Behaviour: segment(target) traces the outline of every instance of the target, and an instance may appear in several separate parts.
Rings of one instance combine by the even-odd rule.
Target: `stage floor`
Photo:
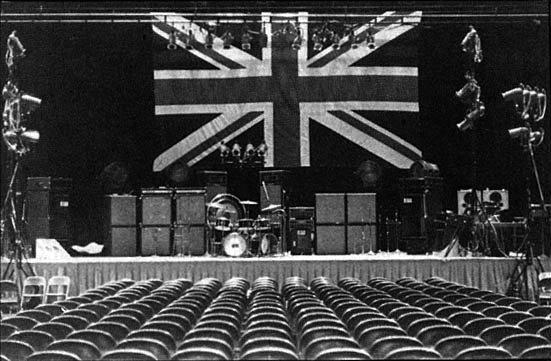
[[[448,257],[424,255],[420,256],[401,253],[381,253],[373,255],[317,255],[269,257],[237,258],[203,256],[197,257],[160,257],[156,256],[144,257],[76,257],[52,260],[32,259],[28,261],[38,275],[48,278],[54,275],[68,275],[72,281],[69,295],[78,295],[86,290],[103,284],[108,281],[125,278],[136,280],[155,278],[166,280],[181,278],[187,278],[194,281],[207,277],[215,277],[223,281],[233,277],[243,277],[251,281],[261,276],[273,277],[281,286],[288,276],[300,276],[309,281],[318,276],[326,276],[332,278],[335,282],[344,277],[355,277],[363,281],[382,276],[393,281],[403,277],[412,277],[421,280],[434,276],[438,276],[451,281],[478,288],[503,293],[507,290],[510,276],[517,265],[517,260],[513,258],[481,257]],[[531,273],[529,279],[530,295],[537,289],[535,273]],[[544,256],[540,259],[545,272],[551,270],[551,258]],[[8,259],[2,258],[2,273],[8,264]]]

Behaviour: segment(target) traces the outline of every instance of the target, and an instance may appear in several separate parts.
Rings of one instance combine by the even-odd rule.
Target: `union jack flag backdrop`
[[[208,25],[198,17],[189,19],[176,15],[153,15],[159,22],[153,23],[155,114],[164,129],[166,148],[154,161],[154,171],[161,171],[179,159],[191,166],[206,166],[218,163],[218,148],[222,140],[231,146],[234,142],[259,144],[263,140],[267,143],[266,167],[351,166],[369,158],[400,168],[407,168],[415,161],[421,158],[418,95],[417,40],[416,25],[421,21],[421,12],[399,13],[388,11],[354,26],[354,35],[364,36],[358,47],[352,46],[352,35],[342,36],[338,49],[326,43],[321,50],[314,50],[312,36],[316,26],[309,20],[308,13],[284,14],[265,13],[248,25],[253,37],[250,51],[241,48],[242,24],[221,24],[216,27],[213,48],[204,47]],[[168,37],[175,30],[179,31],[176,51],[167,50]],[[230,49],[223,49],[221,35],[230,31],[235,39]],[[290,45],[298,34],[288,29],[299,29],[303,40],[298,51]],[[365,36],[369,31],[373,34],[376,46],[374,50],[366,45]],[[268,35],[264,45],[259,39],[261,32]],[[194,49],[185,49],[186,38]]]

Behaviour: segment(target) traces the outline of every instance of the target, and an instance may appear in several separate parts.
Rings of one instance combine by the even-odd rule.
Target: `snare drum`
[[[272,233],[267,233],[262,236],[262,237],[260,241],[260,251],[262,255],[275,255],[279,253],[278,246],[278,240],[277,236]]]
[[[223,244],[223,248],[224,254],[230,257],[238,257],[242,256],[246,253],[247,247],[245,239],[237,232],[232,232],[224,238]]]

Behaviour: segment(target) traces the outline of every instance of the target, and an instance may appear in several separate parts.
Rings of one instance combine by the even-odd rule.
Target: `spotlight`
[[[340,49],[340,42],[341,38],[338,34],[337,32],[334,32],[332,37],[331,39],[332,43],[332,47],[336,50]]]
[[[524,88],[523,84],[520,84],[520,87],[515,88],[502,93],[502,96],[505,101],[513,101],[517,107],[524,103],[523,102],[523,92]]]
[[[211,31],[209,30],[205,38],[205,48],[210,49],[212,49],[214,40],[214,37]]]
[[[24,142],[30,143],[31,144],[35,144],[39,142],[40,136],[39,132],[35,130],[26,130],[21,133],[21,140]]]
[[[259,44],[261,48],[265,48],[267,46],[267,42],[268,38],[264,28],[264,24],[263,23],[259,38]]]
[[[256,148],[256,153],[258,157],[264,157],[267,152],[268,148],[265,142],[263,140],[260,145]]]
[[[530,132],[529,128],[525,127],[519,127],[517,128],[509,129],[508,132],[511,139],[517,139],[528,135]]]
[[[459,90],[454,94],[459,98],[462,103],[466,104],[470,104],[474,103],[479,100],[480,94],[480,88],[477,84],[475,80],[474,80],[467,83]]]
[[[237,143],[235,143],[232,148],[232,155],[236,161],[240,160],[241,154],[241,146]]]
[[[255,149],[251,142],[246,145],[245,154],[245,160],[252,162],[255,155]]]
[[[474,109],[469,112],[465,117],[463,121],[457,124],[457,128],[461,131],[465,131],[473,127],[474,126],[474,122],[483,116],[484,116],[485,112],[485,107],[483,103],[479,102]]]
[[[297,33],[297,35],[293,41],[292,46],[293,49],[295,50],[299,50],[302,44],[302,38],[300,30],[298,30]]]
[[[221,38],[223,41],[223,48],[226,49],[230,49],[234,38],[230,32],[226,31],[222,36]]]
[[[192,30],[190,29],[187,37],[184,39],[185,47],[187,50],[191,50],[195,48],[193,46],[192,44],[195,39],[194,40],[194,36]]]
[[[171,50],[175,50],[177,49],[176,38],[177,40],[176,31],[171,31],[171,32],[169,35],[169,44],[167,45],[167,49]]]
[[[38,108],[41,104],[41,99],[30,95],[28,94],[23,94],[21,95],[20,106],[20,110],[22,114],[27,115],[29,114]]]
[[[313,33],[312,40],[314,43],[313,50],[316,51],[321,51],[323,47],[322,42],[321,36],[319,35],[317,31]]]
[[[229,157],[230,153],[230,150],[228,146],[222,141],[219,148],[220,152],[221,162],[224,163],[226,162]]]
[[[25,53],[26,49],[25,49],[17,36],[17,31],[14,30],[8,37],[7,41],[8,51],[10,54],[11,52],[11,57],[16,58],[25,56]]]
[[[373,34],[373,30],[371,26],[370,26],[367,31],[368,32],[367,41],[367,45],[369,49],[375,49],[376,47],[375,39]]]
[[[250,50],[251,48],[251,40],[252,38],[249,32],[248,27],[246,27],[245,26],[244,31],[241,37],[241,48],[244,50]]]

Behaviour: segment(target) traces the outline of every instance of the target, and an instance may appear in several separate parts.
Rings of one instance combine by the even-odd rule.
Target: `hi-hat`
[[[267,212],[271,211],[282,208],[280,204],[271,204],[273,205],[269,205],[269,206],[262,209],[262,212]]]
[[[243,205],[258,205],[258,202],[247,200],[239,202]]]

